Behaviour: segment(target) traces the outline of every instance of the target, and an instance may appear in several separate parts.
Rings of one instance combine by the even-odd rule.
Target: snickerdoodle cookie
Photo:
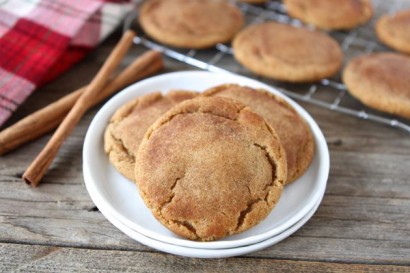
[[[403,53],[410,54],[410,10],[404,10],[396,13],[392,15],[385,15],[380,18],[377,22],[375,27],[376,33],[378,37],[383,43],[392,48]]]
[[[410,57],[395,53],[375,53],[368,55],[360,56],[352,60],[345,69],[343,75],[343,81],[347,87],[350,93],[364,104],[370,107],[389,113],[398,115],[410,119]]]
[[[342,63],[343,54],[337,42],[325,33],[318,31],[313,31],[303,28],[299,28],[289,25],[271,22],[260,24],[252,25],[241,31],[235,38],[233,42],[234,56],[239,62],[252,71],[257,74],[282,81],[295,82],[307,82],[316,81],[333,75],[337,73]]]
[[[312,24],[322,29],[337,30],[348,30],[365,23],[370,20],[373,14],[373,8],[370,0],[290,0],[284,0],[289,15],[290,15],[306,23]]]
[[[244,19],[240,10],[235,6],[224,0],[148,0],[141,7],[139,20],[142,27],[147,34],[154,39],[167,45],[184,48],[193,48],[197,49],[210,47],[218,43],[222,43],[230,41],[243,25]]]
[[[166,96],[158,92],[139,97],[129,102],[117,110],[112,117],[104,135],[104,148],[109,157],[110,162],[115,166],[118,171],[130,180],[134,180],[135,154],[146,131],[161,115],[178,103],[184,100],[193,98],[197,93],[186,91],[171,91]]]
[[[300,116],[293,107],[282,98],[262,89],[254,89],[249,87],[241,86],[234,84],[227,84],[212,88],[204,92],[204,96],[219,96],[226,97],[240,101],[251,108],[256,113],[262,116],[271,127],[275,129],[286,152],[287,160],[288,176],[286,184],[291,183],[303,174],[308,168],[314,156],[314,141],[310,129],[307,124]]]
[[[217,97],[199,97],[194,99],[185,101],[174,107],[154,123],[146,133],[138,151],[136,159],[135,177],[141,196],[154,215],[161,223],[172,231],[184,237],[194,240],[208,241],[217,239],[244,231],[257,224],[268,215],[280,197],[286,177],[286,155],[277,135],[264,119],[241,103],[227,98]]]

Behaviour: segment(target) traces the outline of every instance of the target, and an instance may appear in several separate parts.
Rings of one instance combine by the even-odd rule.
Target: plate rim
[[[227,258],[242,255],[261,250],[274,245],[282,241],[300,229],[311,219],[318,209],[324,196],[324,192],[321,197],[310,211],[292,226],[280,233],[257,243],[238,247],[218,249],[211,249],[195,248],[170,244],[148,237],[129,227],[114,216],[110,215],[108,211],[104,209],[105,206],[103,201],[99,200],[98,196],[93,195],[92,199],[103,215],[111,224],[127,236],[132,239],[144,245],[158,250],[164,252],[180,256],[194,258],[204,258],[208,259],[213,258]],[[84,176],[89,175],[84,172]]]
[[[197,77],[227,77],[230,79],[225,83],[246,82],[251,86],[263,88],[283,98],[294,107],[297,112],[305,119],[312,131],[316,145],[316,154],[319,153],[321,162],[319,169],[318,179],[320,182],[315,184],[316,189],[310,197],[305,207],[304,207],[284,223],[272,231],[250,236],[233,241],[226,241],[222,240],[209,242],[202,242],[190,241],[186,239],[170,237],[147,229],[128,219],[111,206],[107,206],[110,213],[134,230],[147,237],[167,243],[181,246],[203,248],[216,249],[253,244],[271,237],[284,231],[302,218],[314,206],[315,202],[325,192],[330,166],[330,157],[326,141],[323,134],[318,125],[306,110],[294,101],[275,88],[253,79],[238,75],[233,74],[228,76],[205,71],[180,71],[178,72],[166,73],[143,80],[133,84],[124,89],[107,101],[94,117],[89,127],[84,141],[83,156],[83,169],[91,169],[90,160],[87,160],[87,154],[92,144],[92,132],[94,127],[98,127],[98,122],[105,113],[115,101],[120,101],[123,97],[132,96],[127,93],[136,93],[139,87],[158,81],[170,80],[176,77],[188,77],[193,75]],[[86,185],[91,182],[84,179]],[[117,109],[111,109],[111,113]],[[93,180],[91,174],[89,180]],[[97,193],[100,194],[97,187]]]

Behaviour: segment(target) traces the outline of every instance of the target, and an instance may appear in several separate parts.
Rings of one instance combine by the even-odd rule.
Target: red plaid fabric
[[[0,4],[0,127],[17,108],[36,88],[49,81],[68,69],[82,58],[118,26],[126,13],[132,9],[133,5],[130,1],[100,0],[1,0]]]

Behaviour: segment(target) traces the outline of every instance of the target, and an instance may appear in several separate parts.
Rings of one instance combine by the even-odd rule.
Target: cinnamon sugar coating
[[[360,56],[354,59],[348,64],[343,73],[343,81],[347,87],[350,93],[364,104],[372,108],[385,112],[398,115],[410,119],[410,57],[395,53],[372,53],[374,54]]]
[[[365,23],[370,20],[373,14],[373,6],[369,0],[284,0],[289,15],[298,19],[306,23],[312,24],[322,29],[335,30],[348,30]]]
[[[239,102],[222,97],[199,97],[181,103],[173,108],[153,124],[144,137],[137,154],[135,173],[136,180],[141,196],[156,218],[173,232],[190,239],[204,241],[214,240],[244,231],[254,226],[267,216],[278,201],[283,189],[283,184],[286,180],[286,155],[277,135],[264,119]]]
[[[177,47],[199,49],[213,46],[218,43],[229,42],[240,29],[244,23],[244,19],[240,10],[235,6],[224,0],[150,0],[145,2],[141,8],[139,19],[141,25],[145,32],[155,40],[168,45]]]
[[[188,91],[172,91],[167,94],[163,95],[159,92],[152,93],[147,95],[141,96],[129,102],[121,107],[115,112],[110,121],[105,132],[104,139],[104,149],[108,156],[110,161],[118,171],[130,180],[134,180],[135,154],[146,131],[158,118],[168,110],[181,101],[195,97],[196,93]]]
[[[398,51],[406,54],[410,54],[410,10],[403,10],[391,15],[385,15],[379,18],[376,24],[375,29],[376,33],[378,37],[383,43],[392,48]]]
[[[254,89],[249,87],[232,84],[225,84],[209,89],[204,92],[204,96],[219,96],[226,97],[237,100],[251,108],[256,113],[262,116],[271,127],[275,129],[286,152],[288,173],[288,177],[285,184],[289,184],[304,174],[308,168],[314,156],[314,142],[312,134],[307,124],[291,105],[282,98],[262,89]]]
[[[241,31],[235,38],[233,42],[234,56],[239,62],[256,74],[282,81],[295,82],[310,82],[319,80],[333,75],[337,73],[341,67],[343,55],[339,45],[336,41],[325,33],[273,22],[269,22],[261,24],[252,25]]]

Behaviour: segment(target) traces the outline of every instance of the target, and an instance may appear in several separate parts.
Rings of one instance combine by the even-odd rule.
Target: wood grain
[[[324,272],[409,272],[410,267],[386,265],[351,264],[345,263],[301,261],[261,258],[257,259],[245,258],[213,259],[192,259],[149,252],[122,251],[67,248],[44,246],[31,246],[31,251],[27,251],[26,246],[9,244],[0,244],[0,270],[6,272],[81,272],[182,272],[217,272],[221,273],[227,272],[315,272],[319,273]]]

